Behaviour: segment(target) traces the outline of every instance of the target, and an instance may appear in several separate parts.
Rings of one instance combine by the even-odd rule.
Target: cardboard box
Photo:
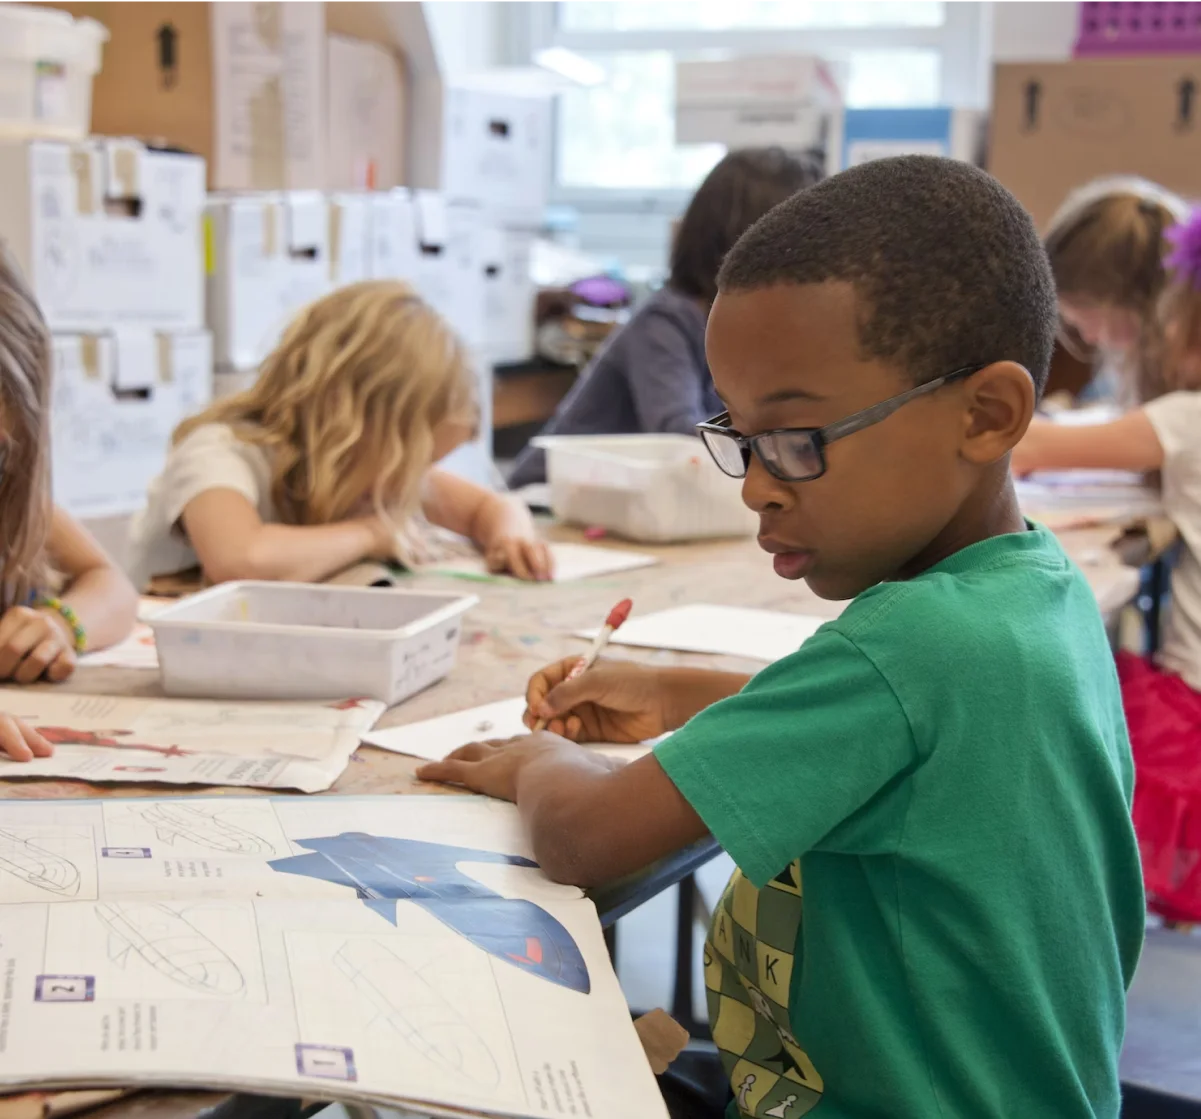
[[[532,231],[488,227],[482,231],[479,241],[484,280],[484,330],[483,347],[493,363],[500,364],[525,361],[534,354],[536,288],[531,275],[532,255],[535,235]]]
[[[1187,197],[1201,195],[1201,56],[1084,60],[1053,63],[1009,63],[996,66],[988,169],[1019,198],[1042,228],[1071,190],[1099,176],[1116,174],[1141,175]]]
[[[330,208],[326,197],[317,192],[291,192],[214,198],[209,204],[206,257],[209,327],[212,333],[217,370],[246,370],[256,367],[277,343],[282,332],[300,309],[332,290],[330,243]]]
[[[452,88],[445,90],[441,132],[431,138],[438,150],[433,165],[438,169],[434,176],[415,174],[414,185],[439,189],[450,201],[478,204],[489,219],[508,224],[540,225],[543,220],[551,178],[551,106],[548,98],[478,89]]]
[[[53,337],[54,372],[51,423],[51,444],[54,500],[73,515],[88,518],[127,515],[144,506],[148,485],[163,468],[175,426],[210,402],[212,389],[212,349],[206,332],[176,333],[125,331],[101,334],[61,334]]]
[[[106,330],[116,325],[153,329],[192,330],[204,327],[201,229],[204,204],[204,163],[196,157],[149,151],[133,140],[100,140],[71,144],[49,141],[0,143],[0,230],[29,281],[52,331]]]
[[[384,46],[331,34],[327,38],[327,188],[334,190],[381,190],[404,184],[404,118],[405,110],[404,75],[400,59]]]
[[[806,147],[823,144],[830,114],[842,102],[837,85],[825,62],[814,56],[783,55],[775,56],[746,56],[725,60],[676,62],[675,143],[723,143],[732,148],[771,145]]]
[[[210,189],[323,189],[326,184],[326,41],[323,3],[238,2],[216,3],[56,3],[52,6],[100,21],[110,32],[102,68],[93,85],[92,129],[98,134],[128,135],[157,140],[202,155],[208,161]]]
[[[982,158],[983,114],[975,110],[943,107],[892,109],[847,109],[838,115],[836,143],[837,162],[836,169],[840,170],[876,159],[908,154],[929,154],[978,163]]]

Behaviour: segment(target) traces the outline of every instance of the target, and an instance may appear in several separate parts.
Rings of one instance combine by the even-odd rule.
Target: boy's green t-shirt
[[[791,655],[760,672],[739,695],[708,708],[655,750],[659,762],[739,867],[718,908],[704,954],[710,1022],[735,1092],[731,1113],[777,1119],[888,1116],[892,1119],[1117,1116],[1125,996],[1142,944],[1144,912],[1140,867],[1130,816],[1132,766],[1114,664],[1092,591],[1049,532],[1037,528],[973,544],[911,581],[872,587]]]

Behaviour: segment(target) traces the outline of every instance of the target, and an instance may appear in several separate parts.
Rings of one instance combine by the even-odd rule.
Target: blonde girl
[[[1166,362],[1159,305],[1168,283],[1165,233],[1185,218],[1188,208],[1182,199],[1153,183],[1138,178],[1120,177],[1097,180],[1071,195],[1051,221],[1045,241],[1057,287],[1063,339],[1068,348],[1081,357],[1096,357],[1114,366],[1121,383],[1119,395],[1129,403],[1140,403],[1162,394],[1168,386],[1162,379],[1172,365]]]
[[[1142,304],[1097,303],[1082,316],[1077,288],[1062,292],[1064,319],[1080,328],[1095,322],[1097,340],[1113,339],[1120,326],[1129,360],[1125,367],[1131,394],[1140,404],[1115,422],[1089,426],[1059,425],[1037,420],[1012,455],[1015,472],[1088,467],[1159,473],[1164,510],[1178,528],[1182,547],[1171,576],[1171,601],[1156,662],[1120,653],[1118,666],[1136,768],[1134,811],[1150,904],[1167,917],[1201,921],[1201,208],[1175,222],[1166,219],[1167,203],[1157,195],[1142,192],[1098,199],[1049,243],[1054,261],[1056,245],[1075,244],[1072,253],[1095,261],[1098,298],[1103,275],[1137,287]]]
[[[474,434],[478,416],[473,377],[465,351],[450,328],[406,284],[378,281],[347,286],[314,303],[291,324],[250,390],[218,402],[178,427],[164,472],[151,486],[147,508],[132,528],[132,564],[138,585],[194,570],[213,583],[239,579],[321,581],[363,560],[398,561],[412,566],[436,557],[440,546],[433,525],[470,539],[485,555],[490,568],[528,579],[550,578],[549,558],[524,507],[433,466]]]
[[[137,598],[132,586],[88,533],[50,501],[49,457],[50,340],[39,309],[4,245],[0,242],[0,530],[3,534],[0,582],[0,679],[21,684],[66,680],[74,671],[78,653],[118,642],[128,634],[136,617]],[[0,752],[19,762],[53,753],[51,745],[19,719],[0,712]]]

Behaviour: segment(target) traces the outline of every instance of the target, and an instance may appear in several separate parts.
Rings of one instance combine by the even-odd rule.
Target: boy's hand
[[[622,661],[599,661],[575,680],[566,680],[579,658],[571,657],[545,667],[532,677],[528,685],[525,724],[532,728],[540,718],[546,720],[547,730],[577,742],[636,743],[661,736],[669,730],[664,709],[666,682],[655,669]]]
[[[553,564],[547,543],[531,537],[517,535],[501,536],[490,543],[485,552],[485,560],[489,571],[494,574],[510,573],[519,579],[529,581],[546,582],[552,580]]]
[[[468,744],[454,751],[441,761],[423,765],[417,769],[417,779],[461,785],[472,791],[508,801],[515,801],[517,778],[522,768],[535,758],[570,745],[558,736],[544,732],[510,739]]]
[[[9,715],[0,714],[0,751],[14,761],[26,762],[36,757],[50,757],[53,753],[53,746],[40,734],[20,719]]]
[[[76,665],[75,636],[65,619],[56,611],[17,606],[9,609],[0,619],[0,679],[10,679],[20,684],[30,684],[43,677],[53,682],[61,682],[72,674]]]

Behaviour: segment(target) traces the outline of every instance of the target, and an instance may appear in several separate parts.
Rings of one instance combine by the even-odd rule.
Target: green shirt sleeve
[[[896,851],[910,789],[903,777],[916,766],[916,751],[909,723],[887,680],[851,640],[833,628],[824,628],[807,641],[800,650],[763,670],[737,695],[705,709],[654,751],[658,762],[753,885],[760,888],[790,863],[811,850],[868,855]]]

